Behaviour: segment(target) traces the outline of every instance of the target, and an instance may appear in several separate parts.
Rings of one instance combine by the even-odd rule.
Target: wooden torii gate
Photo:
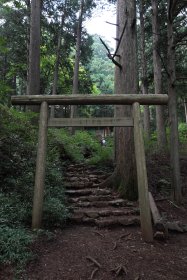
[[[168,102],[168,96],[160,94],[158,95],[154,94],[145,95],[129,94],[127,95],[101,95],[97,96],[81,95],[38,95],[16,96],[12,96],[11,100],[13,105],[40,105],[39,129],[35,181],[32,216],[32,228],[37,229],[41,227],[43,207],[44,190],[45,180],[45,168],[47,148],[47,131],[48,127],[62,127],[85,126],[94,127],[99,126],[126,127],[134,127],[135,154],[136,160],[137,171],[140,214],[141,227],[142,231],[142,236],[145,241],[150,242],[153,240],[153,235],[151,217],[149,202],[146,163],[145,156],[143,135],[141,123],[140,109],[140,105],[166,105]],[[133,118],[95,118],[87,119],[83,118],[73,119],[65,119],[58,118],[48,119],[49,105],[132,105]]]

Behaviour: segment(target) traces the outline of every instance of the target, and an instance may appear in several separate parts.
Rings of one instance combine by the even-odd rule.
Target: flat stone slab
[[[97,219],[95,222],[98,227],[102,227],[119,226],[123,226],[138,225],[140,224],[140,220],[139,217],[135,216],[136,217],[130,216],[132,217],[115,217],[109,216],[111,217]]]
[[[114,200],[109,202],[109,205],[112,206],[116,207],[121,206],[126,206],[127,201],[126,201],[123,199],[116,199]]]
[[[66,190],[65,193],[66,195],[73,196],[77,196],[77,197],[82,195],[83,196],[92,194],[93,191],[90,189],[79,189],[81,190],[77,189],[79,190]]]
[[[85,183],[83,182],[79,183],[81,182],[76,183],[78,182],[70,182],[64,181],[65,188],[68,189],[72,189],[72,188],[76,189],[91,188],[93,184],[90,182],[85,182]]]
[[[95,195],[88,195],[86,196],[82,196],[74,198],[70,198],[69,197],[68,202],[73,203],[84,202],[88,202],[103,201],[111,201],[113,198],[113,196],[109,195],[104,196],[100,195],[99,196]]]

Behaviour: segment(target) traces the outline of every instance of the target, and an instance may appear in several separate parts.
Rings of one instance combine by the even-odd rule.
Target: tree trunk
[[[79,68],[80,60],[81,46],[81,42],[82,24],[83,16],[84,0],[81,0],[81,2],[79,16],[77,30],[76,50],[75,59],[74,70],[73,81],[73,85],[72,94],[74,95],[79,93],[78,85],[79,81]],[[73,105],[75,106],[71,106],[71,118],[76,117],[77,115],[77,106]]]
[[[117,5],[117,38],[121,38],[120,37],[122,33],[123,35],[118,51],[119,59],[118,61],[123,68],[116,67],[115,76],[115,94],[127,94],[132,93],[136,94],[138,90],[137,67],[137,52],[136,29],[136,6],[135,1],[127,0],[128,1],[118,0]],[[116,148],[116,165],[117,163],[116,174],[117,174],[115,184],[118,189],[126,198],[131,199],[137,199],[137,181],[135,159],[134,143],[133,132],[133,128],[116,128],[115,132]],[[116,117],[132,117],[132,113],[131,106],[120,106],[115,107],[115,113]]]
[[[29,25],[31,25],[30,21],[31,15],[31,5],[30,0],[26,0],[25,2],[27,7],[27,74],[26,89],[26,94],[29,94],[29,87],[28,89],[29,85],[29,60],[30,44],[30,30],[31,26]],[[25,96],[25,93],[24,94]]]
[[[187,122],[187,100],[185,99],[184,100],[184,104],[185,116],[186,124]]]
[[[142,82],[142,93],[144,94],[148,94],[148,88],[147,69],[147,61],[145,51],[145,25],[144,21],[145,5],[144,0],[141,0],[140,3],[140,23],[141,41],[141,56],[142,74],[141,80]],[[150,117],[149,106],[145,105],[144,108],[144,129],[145,135],[148,140],[150,139]]]
[[[28,89],[27,94],[30,95],[39,95],[40,93],[40,25],[41,5],[41,0],[32,0],[31,3],[31,7],[30,28],[30,36],[29,57],[29,66]],[[31,109],[38,112],[39,108],[34,107],[30,108]]]
[[[64,25],[65,17],[66,17],[65,12],[66,6],[66,2],[65,0],[64,7],[61,18],[61,22],[59,31],[57,47],[56,52],[56,59],[54,68],[53,83],[52,91],[52,95],[56,95],[57,93],[58,74],[59,70],[60,56],[61,45],[62,35]],[[50,112],[51,118],[54,118],[55,114],[55,106],[51,106],[51,114]]]
[[[152,17],[152,22],[153,42],[153,54],[154,74],[154,78],[155,94],[161,94],[162,92],[162,76],[161,71],[162,69],[161,64],[161,60],[159,52],[159,46],[160,38],[159,31],[160,33],[158,18],[158,1],[156,0],[152,0],[152,10],[153,14]],[[164,120],[164,107],[162,106],[156,106],[156,120],[158,143],[158,147],[161,149],[165,149],[167,142],[166,138],[166,134]]]
[[[177,112],[177,100],[175,88],[176,79],[175,56],[174,34],[173,33],[173,18],[170,13],[170,17],[168,14],[168,49],[167,53],[168,77],[168,86],[169,106],[170,131],[170,145],[171,149],[170,150],[171,155],[172,181],[172,186],[174,194],[174,199],[179,203],[181,202],[182,198],[181,186],[180,177],[179,151],[178,125]],[[168,0],[168,7],[170,7],[170,0]]]

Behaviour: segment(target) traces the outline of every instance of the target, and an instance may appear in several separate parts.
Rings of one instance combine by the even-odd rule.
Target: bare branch
[[[107,21],[106,22],[106,23],[111,25],[118,26],[119,26],[119,25],[115,23],[111,23]]]

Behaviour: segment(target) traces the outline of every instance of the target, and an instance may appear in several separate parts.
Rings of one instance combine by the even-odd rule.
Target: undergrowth
[[[178,129],[179,137],[179,147],[181,152],[185,153],[187,152],[186,148],[187,142],[187,124],[185,123],[179,123]],[[151,154],[157,152],[158,150],[157,137],[157,133],[156,131],[152,133],[150,139],[146,139],[146,137],[144,137],[145,148],[146,152]],[[168,153],[170,149],[170,130],[167,126],[166,130],[167,144],[165,148],[164,147],[164,152]]]
[[[31,124],[31,119],[36,115],[32,113],[23,113],[0,105],[0,117],[1,121],[0,126],[0,183],[0,256],[0,263],[16,264],[18,266],[27,262],[32,256],[29,246],[37,233],[30,232],[34,179],[36,160],[36,152],[38,128]],[[48,134],[48,151],[46,169],[45,191],[43,228],[47,228],[57,226],[63,226],[68,215],[68,211],[65,205],[65,200],[63,184],[62,166],[58,149],[51,144],[54,138],[52,133]]]
[[[36,114],[30,112],[26,113],[17,111],[0,105],[0,159],[0,224],[0,263],[7,264],[12,264],[18,267],[22,266],[33,257],[30,246],[39,233],[30,231],[32,208],[33,191],[38,135],[38,127],[32,124],[31,119],[36,118]],[[112,140],[107,139],[107,145],[103,147],[93,133],[82,131],[77,131],[73,136],[67,130],[59,129],[48,130],[48,146],[46,168],[45,193],[43,211],[43,225],[44,229],[55,227],[63,227],[64,223],[68,216],[68,211],[65,199],[63,181],[63,166],[67,161],[76,162],[84,162],[88,164],[105,165],[112,162],[113,153]]]

